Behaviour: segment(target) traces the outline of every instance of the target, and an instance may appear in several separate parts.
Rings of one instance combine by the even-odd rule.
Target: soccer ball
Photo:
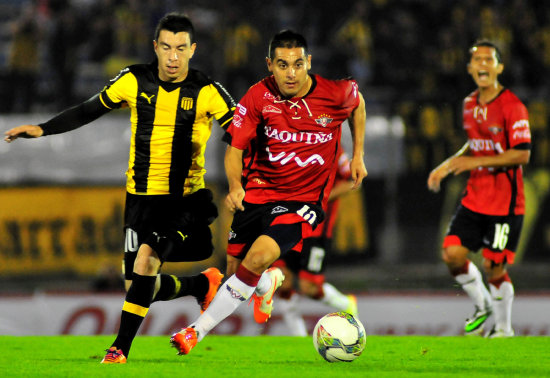
[[[356,359],[364,350],[366,343],[366,337],[365,330],[361,322],[352,315],[346,312],[333,312],[322,317],[317,323],[313,332],[313,343],[315,348],[324,359],[329,362],[340,362],[338,361],[350,362]]]

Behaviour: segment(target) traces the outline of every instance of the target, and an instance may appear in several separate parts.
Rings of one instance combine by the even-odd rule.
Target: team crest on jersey
[[[289,210],[286,208],[282,206],[275,206],[277,207],[273,208],[271,214],[275,214],[288,212]]]
[[[270,105],[266,105],[262,110],[262,112],[263,114],[268,113],[282,113],[282,111],[278,108],[276,106]]]
[[[184,110],[188,110],[192,109],[193,105],[193,98],[187,97],[182,97],[181,102],[181,108]]]
[[[323,127],[325,127],[333,121],[333,118],[326,114],[321,114],[315,121],[316,123]]]
[[[491,126],[487,129],[494,135],[496,135],[500,133],[503,129],[499,126]]]
[[[236,238],[237,234],[232,230],[230,230],[229,233],[228,240],[230,240]]]

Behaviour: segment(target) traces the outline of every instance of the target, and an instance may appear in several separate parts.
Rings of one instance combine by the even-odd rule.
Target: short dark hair
[[[304,36],[291,30],[283,30],[274,35],[269,44],[268,53],[268,58],[272,59],[274,52],[276,48],[293,48],[298,47],[304,49],[306,55],[308,55],[308,49],[307,42]]]
[[[486,39],[479,39],[473,43],[469,49],[470,57],[472,56],[475,51],[478,47],[489,47],[494,49],[495,51],[495,55],[497,59],[498,63],[502,63],[502,57],[501,52],[497,45],[491,41]]]
[[[157,41],[161,30],[167,30],[174,33],[182,32],[186,32],[189,34],[191,43],[194,43],[194,27],[190,19],[186,15],[179,13],[173,12],[167,14],[161,19],[157,25],[154,36],[154,40]]]

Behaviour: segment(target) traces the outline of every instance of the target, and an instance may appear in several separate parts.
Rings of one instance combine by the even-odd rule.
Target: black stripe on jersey
[[[198,93],[202,87],[198,87],[182,87],[179,95],[178,104],[181,104],[183,97],[193,98],[193,103],[192,108],[188,110],[179,109],[176,113],[176,117],[172,148],[171,166],[169,178],[169,191],[171,194],[182,195],[184,190],[184,185],[185,181],[188,176],[192,161],[192,140],[193,126],[196,116],[197,99]]]
[[[510,201],[508,214],[511,215],[515,215],[515,207],[517,199],[518,189],[517,183],[518,175],[518,167],[512,169],[512,176],[511,178],[508,172],[505,173],[510,181],[511,187],[511,197]]]
[[[221,127],[225,130],[227,130],[228,126],[230,125],[233,118],[233,113],[234,112],[230,111],[229,112],[219,119],[218,121]]]
[[[137,124],[138,126],[135,135],[134,168],[134,175],[135,189],[137,193],[146,193],[148,185],[148,175],[150,163],[150,152],[151,138],[154,126],[156,102],[158,95],[158,87],[153,84],[157,79],[146,78],[147,75],[152,75],[151,71],[139,66],[133,66],[132,72],[136,77],[138,85],[136,96]],[[148,94],[149,98],[138,95],[142,92]]]
[[[117,103],[113,102],[106,94],[104,89],[99,95],[104,105],[106,106],[110,109],[117,109],[121,107],[122,103],[123,102]]]
[[[512,149],[523,150],[531,150],[531,143],[529,143],[525,142],[527,143],[522,143],[517,145],[513,147],[512,148]]]

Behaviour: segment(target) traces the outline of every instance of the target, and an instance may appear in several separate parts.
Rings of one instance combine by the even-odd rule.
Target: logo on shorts
[[[230,294],[232,298],[234,298],[244,302],[247,299],[243,297],[243,295],[236,290],[227,285],[226,286],[226,287]]]
[[[275,214],[288,212],[289,210],[286,208],[282,206],[275,206],[277,207],[273,208],[271,214]]]

